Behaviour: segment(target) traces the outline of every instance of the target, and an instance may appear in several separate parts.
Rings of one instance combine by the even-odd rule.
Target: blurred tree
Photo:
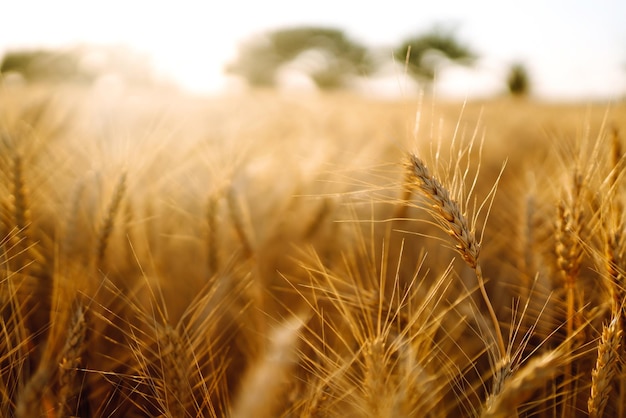
[[[110,47],[102,46],[86,46],[58,50],[54,49],[16,50],[5,53],[0,64],[0,73],[6,74],[13,73],[19,74],[26,82],[52,82],[91,83],[106,74],[118,76],[120,80],[137,85],[148,85],[153,81],[149,61],[142,55],[127,48],[114,46]]]
[[[309,76],[319,88],[327,89],[343,87],[350,77],[359,74],[369,74],[376,68],[365,47],[350,39],[340,30],[331,28],[311,27],[301,27],[276,30],[260,36],[241,46],[237,59],[226,67],[226,72],[241,76],[247,80],[250,85],[259,86],[275,86],[278,71],[285,66],[289,65]]]
[[[0,65],[0,73],[18,73],[27,81],[50,81],[54,82],[70,80],[77,81],[91,81],[94,76],[80,71],[80,57],[76,52],[43,50],[18,50],[7,52],[4,56]]]
[[[464,65],[471,65],[474,61],[476,56],[471,49],[458,41],[453,31],[436,27],[429,32],[406,39],[402,43],[394,52],[394,57],[401,62],[406,62],[408,74],[418,81],[430,84],[434,79],[438,67],[446,62],[452,62]]]
[[[510,94],[519,97],[528,95],[530,91],[530,81],[527,69],[523,64],[519,63],[514,63],[510,68],[507,77],[507,86]]]

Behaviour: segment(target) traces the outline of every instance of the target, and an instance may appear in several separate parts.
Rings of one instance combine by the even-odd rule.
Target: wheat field
[[[130,91],[113,97],[92,89],[33,87],[0,88],[0,240],[2,274],[0,284],[0,416],[14,417],[523,417],[626,416],[626,327],[625,104],[554,104],[508,99],[461,103],[418,97],[386,102],[342,93],[295,97],[264,91],[207,100],[160,92]]]

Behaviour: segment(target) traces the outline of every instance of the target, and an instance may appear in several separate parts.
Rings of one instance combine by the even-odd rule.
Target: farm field
[[[264,91],[207,99],[166,92],[130,91],[107,94],[101,90],[13,86],[0,89],[0,327],[0,415],[10,417],[146,417],[523,417],[626,416],[626,275],[625,103],[558,104],[506,98],[464,103],[417,97],[386,101],[340,93],[294,96]]]

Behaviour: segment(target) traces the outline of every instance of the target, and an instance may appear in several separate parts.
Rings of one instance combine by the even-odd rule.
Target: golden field
[[[115,95],[96,90],[8,87],[0,90],[1,284],[0,415],[22,417],[143,417],[512,417],[626,416],[625,285],[626,253],[625,104],[554,104],[508,99],[463,103],[414,98],[391,102],[340,94],[289,96],[265,91],[206,100],[167,93],[128,91]]]

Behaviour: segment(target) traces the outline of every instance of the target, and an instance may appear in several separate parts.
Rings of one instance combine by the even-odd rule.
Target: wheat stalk
[[[404,219],[407,215],[408,207],[409,207],[407,203],[410,201],[413,190],[412,183],[413,185],[413,177],[412,170],[405,170],[402,193],[399,204],[396,205],[393,215],[394,219]]]
[[[520,291],[526,293],[523,297],[529,297],[533,278],[537,271],[537,263],[535,257],[535,241],[536,237],[535,224],[536,207],[535,196],[529,193],[524,200],[524,205],[523,218],[521,221],[521,227],[520,254],[518,263],[521,274],[520,276],[523,281]]]
[[[333,207],[332,201],[328,198],[324,198],[316,211],[314,216],[306,227],[303,236],[307,241],[314,237],[316,233],[320,230],[329,216]]]
[[[611,156],[612,170],[610,174],[609,183],[610,188],[614,189],[616,186],[623,167],[623,149],[620,138],[618,129],[615,126],[612,131],[611,142]]]
[[[620,312],[624,320],[623,302],[625,297],[624,286],[625,282],[623,273],[620,266],[623,266],[623,247],[624,243],[621,231],[611,229],[605,226],[606,231],[604,255],[604,263],[609,281],[609,291],[612,296],[612,307],[614,312]]]

